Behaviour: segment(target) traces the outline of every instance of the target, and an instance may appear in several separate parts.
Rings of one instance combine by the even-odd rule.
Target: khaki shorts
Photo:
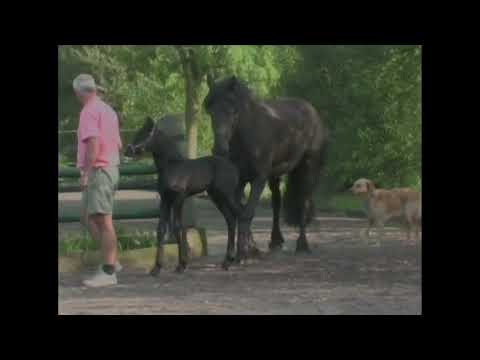
[[[86,211],[88,215],[99,214],[103,214],[107,215],[113,213],[114,196],[117,189],[119,178],[119,168],[115,166],[113,167],[99,168],[95,168],[91,170],[88,180],[88,186],[82,193],[82,206]]]

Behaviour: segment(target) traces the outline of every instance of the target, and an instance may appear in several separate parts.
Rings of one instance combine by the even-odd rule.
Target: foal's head
[[[125,156],[130,157],[139,157],[143,155],[147,151],[149,151],[154,135],[156,131],[156,125],[152,118],[147,117],[142,127],[136,132],[132,143],[128,144],[126,149]]]
[[[228,155],[229,149],[229,143],[231,139],[239,120],[239,115],[241,111],[247,107],[251,99],[250,93],[247,87],[240,82],[235,76],[233,76],[215,83],[210,78],[208,82],[209,88],[209,92],[204,101],[204,105],[206,112],[210,115],[212,122],[212,126],[214,133],[214,145],[213,154],[223,156]]]
[[[152,152],[156,151],[169,153],[172,146],[172,140],[166,133],[159,129],[158,125],[149,117],[147,117],[142,128],[139,129],[135,135],[132,143],[127,145],[125,156],[134,158],[142,156],[146,152]]]

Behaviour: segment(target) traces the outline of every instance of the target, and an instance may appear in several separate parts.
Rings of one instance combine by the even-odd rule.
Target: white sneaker
[[[114,273],[110,275],[106,273],[100,268],[95,274],[92,278],[83,281],[83,284],[88,287],[99,287],[115,285],[117,284],[117,279],[115,271]]]
[[[122,271],[123,267],[119,262],[118,259],[115,264],[115,272],[118,272]]]
[[[123,270],[123,266],[120,264],[118,260],[117,260],[114,266],[115,266],[114,270],[116,273],[119,272]],[[101,269],[102,269],[103,265],[104,264],[100,264],[98,268]]]

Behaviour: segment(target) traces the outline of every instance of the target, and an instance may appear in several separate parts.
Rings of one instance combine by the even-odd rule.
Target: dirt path
[[[89,289],[81,286],[81,280],[86,274],[59,274],[59,314],[421,314],[421,243],[408,245],[400,241],[400,228],[387,226],[387,241],[380,247],[367,246],[358,240],[358,232],[365,224],[364,220],[351,218],[319,217],[307,233],[314,253],[307,256],[295,256],[293,252],[295,245],[296,233],[292,228],[283,227],[286,244],[284,251],[243,267],[233,267],[228,273],[219,268],[226,246],[226,228],[218,212],[206,201],[200,204],[199,223],[208,230],[209,256],[193,262],[185,274],[179,275],[167,268],[157,280],[149,277],[143,269],[127,269],[119,275],[119,285],[113,288]],[[271,223],[271,210],[259,207],[253,226],[255,239],[262,249],[267,250]],[[155,220],[121,222],[123,226],[155,228]],[[59,225],[59,231],[75,231],[76,224]]]

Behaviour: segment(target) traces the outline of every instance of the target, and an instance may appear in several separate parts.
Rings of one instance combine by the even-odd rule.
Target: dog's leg
[[[375,244],[377,246],[381,246],[382,242],[384,242],[385,232],[385,222],[382,220],[377,220],[377,231],[378,233],[377,240]]]
[[[370,232],[371,228],[374,224],[374,219],[370,218],[368,220],[368,227],[365,229],[364,234],[364,238],[368,243],[368,239],[370,238]]]
[[[419,241],[420,237],[419,235],[421,223],[420,224],[420,220],[416,219],[415,224],[415,240],[418,241]]]
[[[408,244],[409,243],[411,238],[412,222],[411,222],[412,220],[411,219],[407,219],[406,228],[407,226],[406,233],[407,231],[407,236],[406,240]]]

